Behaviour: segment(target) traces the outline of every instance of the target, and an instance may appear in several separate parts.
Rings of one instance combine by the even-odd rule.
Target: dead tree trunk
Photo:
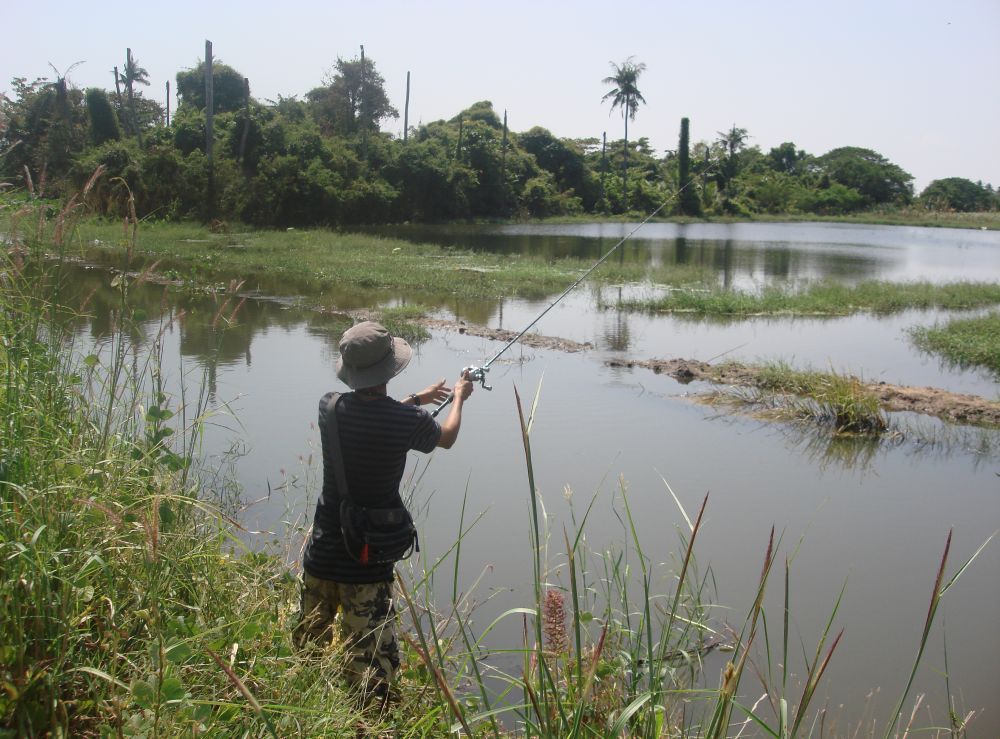
[[[250,120],[250,84],[248,78],[244,78],[244,122],[240,143],[238,160],[242,165],[244,158]]]
[[[205,46],[205,105],[206,139],[205,153],[208,165],[206,214],[210,221],[214,216],[214,201],[215,191],[213,154],[214,150],[214,92],[212,42],[206,39]]]
[[[406,144],[408,137],[408,113],[410,97],[410,72],[408,71],[406,80],[406,93],[404,109],[404,119],[403,140]]]

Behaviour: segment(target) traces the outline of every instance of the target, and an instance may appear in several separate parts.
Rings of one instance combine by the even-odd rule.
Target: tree
[[[614,87],[602,97],[602,102],[610,99],[612,113],[616,107],[621,109],[625,125],[623,175],[622,181],[624,209],[628,209],[627,173],[628,167],[628,119],[634,120],[640,103],[646,103],[637,86],[637,79],[646,68],[646,64],[633,62],[634,57],[629,57],[620,65],[610,62],[614,75],[605,78],[602,82]]]
[[[677,207],[680,214],[685,215],[695,216],[700,214],[700,202],[691,177],[689,133],[689,119],[685,117],[681,119],[678,153],[678,183],[679,191]]]
[[[0,119],[5,120],[5,128],[0,129],[0,150],[4,155],[0,160],[0,174],[8,181],[24,181],[24,166],[29,169],[38,182],[43,178],[47,181],[50,194],[57,194],[63,177],[67,174],[73,158],[86,144],[88,125],[83,93],[67,80],[71,66],[52,83],[42,77],[29,84],[25,78],[16,78],[11,82],[14,97],[0,96]]]
[[[816,159],[816,163],[822,173],[832,180],[855,190],[862,196],[864,207],[886,203],[908,203],[912,197],[912,176],[873,150],[857,147],[843,147],[832,150]]]
[[[739,128],[735,124],[727,131],[719,131],[716,143],[721,149],[719,168],[717,178],[722,199],[723,211],[730,212],[734,209],[730,184],[739,172],[739,160],[738,156],[745,146],[748,137],[746,128]]]
[[[804,163],[810,158],[806,151],[797,148],[793,142],[784,142],[777,147],[772,148],[767,155],[768,165],[775,171],[787,174],[800,174]]]
[[[214,59],[212,67],[213,93],[213,113],[220,113],[237,111],[243,107],[245,90],[244,76],[233,68]],[[196,68],[179,72],[176,77],[176,87],[181,105],[190,105],[198,109],[205,109],[205,64],[202,60]]]
[[[517,139],[520,146],[534,157],[539,166],[554,176],[557,187],[563,192],[570,191],[580,197],[584,208],[589,210],[594,207],[600,194],[599,182],[587,168],[583,151],[577,142],[557,138],[545,128],[535,127],[526,132],[518,135]]]
[[[372,132],[378,131],[380,121],[387,118],[398,118],[398,111],[390,104],[384,88],[384,79],[376,70],[374,62],[370,57],[348,60],[338,57],[335,66],[335,71],[325,82],[325,86],[316,88],[305,94],[312,115],[326,134],[352,135],[366,130]]]
[[[85,99],[89,122],[90,139],[91,143],[98,146],[108,141],[121,139],[121,132],[113,108],[104,90],[97,88],[88,88],[85,94]]]
[[[964,178],[956,177],[933,180],[920,194],[920,200],[926,207],[934,209],[944,209],[964,212],[988,210],[997,206],[994,194],[988,188]]]
[[[140,137],[140,128],[135,104],[136,94],[134,88],[136,84],[149,86],[149,76],[147,70],[139,66],[137,61],[132,55],[130,47],[126,55],[126,62],[123,72],[118,75],[118,81],[125,87],[127,112],[123,115],[127,122],[126,129],[130,135]]]

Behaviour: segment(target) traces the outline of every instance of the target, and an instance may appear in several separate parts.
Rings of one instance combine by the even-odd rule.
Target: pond
[[[1000,460],[997,433],[957,429],[923,417],[896,415],[905,436],[873,446],[841,441],[701,405],[689,396],[707,388],[682,384],[645,370],[608,367],[608,357],[777,359],[859,373],[870,379],[935,386],[998,398],[997,380],[985,373],[952,369],[912,349],[904,329],[947,317],[937,312],[913,311],[887,318],[699,320],[595,310],[596,293],[618,288],[583,286],[544,318],[537,331],[595,345],[578,355],[516,346],[491,368],[492,393],[478,387],[467,406],[460,440],[453,450],[411,459],[424,562],[442,555],[458,536],[463,503],[466,525],[483,514],[463,543],[458,590],[475,587],[474,628],[482,629],[503,611],[531,603],[528,491],[513,388],[529,403],[540,393],[532,440],[536,481],[548,513],[550,582],[565,583],[563,534],[597,497],[585,531],[589,547],[598,552],[626,544],[620,486],[625,485],[644,548],[654,563],[672,563],[684,520],[663,481],[667,481],[691,517],[708,493],[706,521],[695,550],[702,572],[710,566],[717,590],[714,618],[739,629],[752,603],[770,530],[781,537],[777,562],[790,558],[792,653],[812,653],[846,581],[844,598],[833,625],[845,632],[819,692],[843,734],[866,716],[887,717],[899,697],[915,655],[948,530],[955,532],[948,572],[954,572],[1000,525]],[[163,288],[148,286],[136,295],[150,315],[185,315],[164,333],[168,376],[175,388],[207,379],[217,413],[208,430],[205,457],[230,465],[240,488],[241,519],[265,541],[277,540],[295,561],[319,478],[315,404],[324,392],[335,387],[336,344],[347,319],[310,312],[285,302],[248,301],[231,330],[219,335],[209,326],[217,307],[207,297],[164,295]],[[1000,234],[965,231],[796,224],[690,225],[650,224],[628,243],[630,258],[653,260],[706,259],[718,266],[720,279],[733,286],[806,279],[997,279],[1000,275]],[[995,667],[999,662],[1000,543],[994,541],[946,595],[905,714],[918,693],[927,693],[917,725],[945,725],[944,638],[957,712],[985,709],[969,735],[1000,736]],[[409,229],[415,239],[468,247],[593,256],[615,242],[627,225],[574,225]],[[500,343],[436,330],[389,390],[400,397],[494,355]],[[435,303],[445,316],[519,330],[554,299],[460,306],[441,295]],[[76,281],[82,295],[93,293],[89,319],[81,324],[81,345],[107,334],[110,299],[103,270],[81,270]],[[765,601],[771,629],[779,629],[783,595],[780,565]],[[511,620],[494,633],[493,646],[519,644],[521,623]],[[451,562],[436,591],[442,608],[452,599]],[[714,686],[726,655],[716,655],[707,664],[705,681]],[[742,685],[750,704],[760,695],[749,678]],[[147,338],[161,329],[159,320],[148,321]],[[670,569],[663,565],[658,582],[666,588]],[[801,680],[801,658],[792,667]],[[225,454],[238,441],[238,455]]]

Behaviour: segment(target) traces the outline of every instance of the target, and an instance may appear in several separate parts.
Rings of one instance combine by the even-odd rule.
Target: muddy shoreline
[[[975,395],[955,393],[937,388],[905,386],[882,382],[876,383],[860,383],[874,395],[886,411],[911,412],[934,416],[953,423],[1000,427],[1000,404]],[[754,366],[730,363],[715,365],[695,360],[677,358],[644,360],[614,359],[607,362],[609,366],[631,368],[638,367],[669,376],[682,383],[701,381],[719,385],[746,387],[759,387],[762,368]]]

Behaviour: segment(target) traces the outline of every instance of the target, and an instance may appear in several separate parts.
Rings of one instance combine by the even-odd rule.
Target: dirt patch
[[[456,331],[460,334],[484,338],[500,342],[509,342],[517,336],[518,332],[491,328],[481,325],[456,321],[422,318],[412,322],[427,328]],[[558,337],[546,336],[538,334],[527,333],[518,342],[534,348],[555,350],[574,353],[592,349],[593,345],[589,343],[580,343]]]
[[[937,388],[903,386],[879,382],[881,383],[862,383],[880,402],[886,411],[906,411],[935,416],[951,422],[1000,427],[1000,404],[978,396],[951,392]],[[609,367],[641,367],[659,374],[666,374],[682,383],[701,381],[734,386],[756,387],[761,384],[759,380],[762,368],[731,363],[716,365],[689,359],[619,360],[608,360]]]

